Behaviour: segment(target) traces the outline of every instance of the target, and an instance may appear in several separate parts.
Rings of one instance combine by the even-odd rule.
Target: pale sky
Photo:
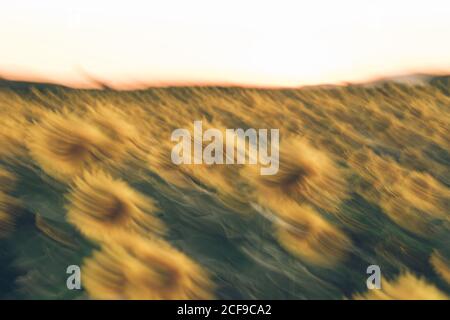
[[[56,0],[0,0],[0,77],[23,79],[38,79],[78,86],[88,85],[86,74],[115,86],[195,83],[252,85],[257,86],[294,86],[329,83],[356,82],[388,76],[419,72],[450,72],[450,1],[427,0],[423,1],[380,0],[376,1],[352,0],[335,1],[231,0],[150,0],[146,1]]]

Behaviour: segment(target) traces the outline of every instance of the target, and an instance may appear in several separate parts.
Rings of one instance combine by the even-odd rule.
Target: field
[[[73,89],[55,85],[0,81],[0,298],[27,299],[296,299],[449,299],[450,288],[450,76],[429,76],[421,82],[407,83],[388,81],[357,85],[310,87],[295,89],[264,89],[229,87],[169,87],[130,91]],[[175,165],[171,160],[171,132],[178,128],[191,128],[194,120],[202,120],[205,128],[276,128],[280,130],[279,172],[272,176],[259,176],[256,165]],[[368,265],[381,266],[382,290],[367,290]],[[68,265],[81,266],[81,290],[67,290]]]

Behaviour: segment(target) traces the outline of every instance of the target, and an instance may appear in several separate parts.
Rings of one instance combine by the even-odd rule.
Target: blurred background
[[[0,293],[1,299],[448,299],[450,292],[450,41],[450,4],[446,1],[220,1],[17,1],[0,2]],[[258,165],[175,165],[171,160],[171,133],[178,128],[192,129],[195,120],[201,120],[205,129],[280,129],[279,173],[261,177]],[[366,283],[370,264],[381,267],[381,290],[369,290]],[[66,268],[75,265],[81,268],[81,289],[70,290]],[[220,147],[214,151],[225,157]]]

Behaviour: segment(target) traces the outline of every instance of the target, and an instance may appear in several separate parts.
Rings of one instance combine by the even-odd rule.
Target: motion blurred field
[[[112,299],[201,299],[205,298],[318,299],[364,298],[369,299],[448,298],[450,293],[450,81],[448,77],[434,77],[420,84],[385,82],[376,84],[277,90],[212,87],[155,88],[135,91],[95,90],[77,90],[51,85],[2,82],[0,89],[0,298],[62,299],[83,298]],[[171,131],[177,128],[191,128],[194,119],[215,128],[280,128],[280,169],[276,176],[260,176],[254,165],[174,165],[171,161]],[[373,264],[380,265],[383,274],[382,291],[366,291],[366,267]],[[81,266],[83,291],[69,291],[66,286],[66,267],[73,264]]]

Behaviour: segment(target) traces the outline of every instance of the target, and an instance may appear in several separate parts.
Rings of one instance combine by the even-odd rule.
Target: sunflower
[[[355,294],[352,298],[360,300],[449,300],[448,296],[433,285],[428,283],[424,280],[415,276],[408,272],[406,272],[393,281],[389,281],[383,278],[381,281],[381,289],[374,289],[362,294]]]
[[[279,210],[278,214],[280,218],[275,225],[277,238],[282,247],[292,254],[313,264],[325,267],[333,266],[344,259],[351,245],[350,241],[345,234],[335,227],[322,217],[310,207],[306,206],[301,206],[295,203],[291,203]]]
[[[213,286],[206,272],[198,265],[185,255],[164,242],[160,241],[144,239],[144,238],[123,233],[115,237],[112,241],[105,243],[100,251],[96,251],[93,256],[86,259],[83,265],[84,285],[89,295],[95,299],[146,299],[150,300],[163,299],[209,299],[213,297],[212,292]]]
[[[436,273],[440,275],[443,280],[445,280],[449,285],[450,283],[450,261],[443,255],[438,251],[435,250],[431,256],[430,261],[430,262],[434,269]]]
[[[136,155],[140,151],[139,148],[142,143],[138,129],[132,124],[127,114],[117,108],[110,105],[100,105],[95,108],[90,108],[87,116],[88,120],[113,141],[115,142],[116,146],[115,152],[108,155],[114,160],[121,160],[128,154],[132,153]],[[137,155],[141,156],[143,155],[139,154]]]
[[[15,222],[15,218],[17,214],[19,205],[19,201],[3,192],[0,191],[0,239],[8,236],[14,230]]]
[[[345,181],[340,171],[326,154],[312,147],[306,140],[300,139],[291,139],[284,142],[281,147],[279,155],[279,172],[273,175],[261,175],[255,169],[243,170],[243,174],[256,189],[256,197],[262,205],[266,204],[271,207],[275,204],[292,199],[302,204],[309,204],[332,212],[336,212],[340,203],[346,196],[346,188]]]
[[[450,221],[447,215],[446,206],[446,202],[450,197],[450,190],[441,184],[428,174],[412,171],[397,180],[392,185],[386,185],[384,191],[381,196],[381,201],[380,206],[383,210],[395,223],[408,230],[417,234],[428,237],[433,234],[439,233]]]
[[[60,113],[52,112],[48,112],[39,123],[35,124],[31,130],[29,140],[27,144],[31,155],[46,173],[60,180],[69,180],[78,174],[87,167],[104,162],[117,150],[117,145],[96,127],[77,116],[77,115],[66,112]]]
[[[101,240],[122,230],[127,230],[131,232],[135,232],[155,234],[161,234],[165,230],[163,223],[151,214],[158,210],[153,201],[133,189],[125,182],[121,180],[114,179],[108,174],[99,170],[91,172],[86,171],[79,177],[75,178],[71,192],[66,196],[69,201],[67,218],[69,222],[76,226],[80,231],[88,237],[95,240]]]

